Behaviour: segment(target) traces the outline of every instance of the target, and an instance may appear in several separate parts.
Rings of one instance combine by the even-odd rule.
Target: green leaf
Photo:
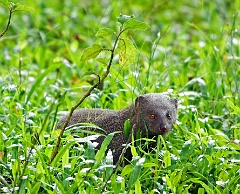
[[[53,65],[48,68],[44,73],[40,73],[40,74],[35,82],[31,88],[30,92],[28,94],[27,99],[25,103],[26,105],[27,103],[31,97],[35,89],[39,87],[41,82],[47,75],[48,74],[59,67],[61,64],[55,64],[57,65]]]
[[[134,167],[134,168],[131,174],[129,179],[128,184],[129,189],[131,189],[136,183],[139,179],[140,174],[141,170],[142,165],[143,166],[145,159],[146,158],[140,158],[139,160]]]
[[[175,171],[172,173],[171,174],[173,185],[175,185],[175,186],[180,184],[180,183],[182,176],[182,171]]]
[[[6,0],[0,0],[0,4],[1,3],[8,7],[9,9],[11,6],[11,2],[10,2]]]
[[[37,164],[36,168],[39,174],[41,174],[41,173],[46,175],[46,180],[49,181],[50,179],[50,174],[49,169],[47,165],[47,163],[44,157],[45,153],[40,152],[42,151],[36,150],[37,152],[37,154],[39,158],[39,162]]]
[[[130,128],[130,121],[128,118],[124,123],[124,135],[126,139],[128,139],[130,134],[131,129]]]
[[[105,176],[106,179],[111,176],[111,175],[113,171],[114,166],[113,165],[113,155],[111,150],[108,150],[106,157]],[[100,169],[102,166],[101,164]]]
[[[221,130],[215,129],[210,127],[209,130],[209,134],[215,134],[213,135],[217,136],[218,141],[221,141],[225,143],[223,144],[225,144],[230,141],[229,137],[223,132]]]
[[[6,6],[13,12],[18,11],[22,11],[31,12],[35,11],[32,7],[22,4],[18,3],[10,2],[6,0],[0,0],[0,3],[4,4]]]
[[[60,181],[56,178],[53,176],[51,177],[56,185],[60,192],[61,193],[66,193],[66,190],[62,181]]]
[[[81,57],[81,61],[86,61],[91,59],[96,58],[103,49],[99,44],[93,44],[93,45],[85,49],[84,50],[84,51]]]
[[[41,182],[37,182],[33,184],[31,190],[30,194],[31,193],[39,193],[39,190],[42,183]]]
[[[142,194],[141,185],[139,180],[137,180],[135,186],[135,193],[138,194]]]
[[[64,168],[68,163],[69,165],[69,150],[68,148],[64,154],[63,153],[62,162],[62,167],[64,170]]]
[[[22,11],[31,12],[35,11],[33,8],[26,5],[20,4],[21,3],[16,3],[14,7],[13,11]]]
[[[121,172],[121,176],[123,177],[130,174],[133,170],[133,166],[130,164],[127,165],[123,168]]]
[[[104,37],[113,35],[114,34],[116,33],[111,29],[109,28],[100,28],[98,32],[97,31],[96,36],[100,36]]]
[[[12,168],[11,166],[12,170],[12,174],[14,179],[16,179],[17,175],[17,174],[19,171],[19,160],[15,160],[13,163]]]
[[[133,14],[132,16],[124,15],[120,14],[120,16],[116,18],[119,19],[117,21],[122,24],[123,24],[129,20],[129,19],[134,18]]]
[[[137,30],[144,31],[149,28],[149,25],[143,22],[141,22],[137,20],[133,19],[129,19],[129,20],[125,22],[123,26],[124,26],[125,29],[130,30]]]
[[[169,188],[170,187],[172,190],[173,186],[173,182],[172,184],[171,179],[168,175],[167,173],[165,177],[166,181],[166,182]]]
[[[109,64],[108,63],[108,61],[104,58],[97,58],[97,61],[105,65]]]
[[[52,163],[52,166],[56,166],[57,164],[63,156],[64,154],[69,148],[70,147],[74,144],[75,144],[75,141],[71,141],[67,143],[58,153],[54,159]]]
[[[193,86],[194,84],[198,84],[200,88],[200,90],[202,94],[203,98],[207,99],[205,98],[208,96],[207,92],[207,88],[206,83],[202,78],[194,78],[192,79],[187,83],[185,87],[189,87],[188,88]]]
[[[133,44],[131,40],[127,39],[120,39],[119,42],[118,46],[119,58],[119,64],[122,66],[127,66],[134,63],[135,62],[135,58],[138,53],[138,51]]]
[[[170,152],[167,150],[164,154],[164,159],[163,160],[165,167],[165,168],[171,166],[171,161]]]
[[[199,188],[198,190],[198,194],[204,194],[205,193],[205,189],[203,188]]]
[[[233,110],[234,111],[230,114],[236,114],[240,116],[240,108],[234,105],[234,103],[228,99],[227,100],[227,101],[229,105]]]
[[[194,183],[198,183],[202,185],[201,186],[205,189],[207,193],[212,194],[216,193],[216,189],[215,191],[212,190],[214,189],[212,189],[206,184],[202,181],[200,180],[195,180]]]
[[[136,149],[132,143],[131,148],[131,152],[132,156],[138,156]]]
[[[101,145],[101,147],[98,151],[95,156],[96,161],[99,163],[103,158],[107,149],[107,148],[111,141],[115,133],[111,133],[106,136],[108,137],[106,137]]]
[[[190,192],[188,190],[192,187],[192,183],[190,184],[183,190],[182,194],[188,194]]]
[[[240,182],[240,175],[235,176],[237,177],[232,177],[228,184],[228,185],[231,189],[232,186],[232,188],[236,188],[238,183]]]

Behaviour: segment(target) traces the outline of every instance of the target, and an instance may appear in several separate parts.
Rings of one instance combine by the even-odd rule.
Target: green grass
[[[57,133],[53,128],[60,117],[68,112],[97,80],[86,73],[94,72],[102,76],[107,66],[95,60],[84,62],[80,60],[84,49],[96,43],[108,48],[113,45],[114,40],[111,36],[104,39],[95,36],[96,32],[103,27],[118,30],[117,18],[120,13],[128,15],[134,14],[136,19],[148,24],[150,28],[145,31],[128,31],[123,37],[131,39],[140,53],[133,64],[124,66],[119,65],[116,55],[109,75],[101,86],[93,91],[92,95],[85,100],[80,107],[97,107],[115,109],[121,109],[131,104],[138,95],[150,92],[167,92],[179,99],[178,121],[172,133],[165,138],[157,137],[157,147],[148,153],[139,148],[132,146],[132,151],[136,157],[127,166],[119,166],[106,186],[105,193],[230,193],[240,193],[240,68],[239,15],[240,5],[239,1],[148,1],[145,5],[140,1],[75,1],[33,1],[27,0],[19,2],[35,8],[34,13],[14,12],[9,29],[0,40],[0,188],[0,193],[99,193],[113,170],[110,152],[102,158],[101,152],[105,149],[103,145],[96,158],[92,142],[81,143],[68,130],[64,134],[59,153],[51,165],[47,165],[57,141]],[[0,31],[4,31],[8,18],[8,9],[0,3]],[[104,52],[99,55],[109,61],[109,54]],[[93,163],[96,159],[102,163]]]

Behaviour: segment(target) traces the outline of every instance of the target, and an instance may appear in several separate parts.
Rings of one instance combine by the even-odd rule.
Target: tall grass
[[[129,15],[134,14],[136,18],[150,24],[149,31],[135,33],[130,31],[126,36],[132,39],[140,52],[134,64],[127,66],[120,66],[115,58],[110,74],[101,87],[94,90],[91,96],[84,101],[81,107],[98,107],[116,109],[124,108],[133,102],[137,95],[149,92],[166,92],[179,98],[178,121],[172,133],[166,138],[159,137],[155,139],[157,146],[148,152],[141,148],[132,146],[133,160],[128,164],[119,166],[106,186],[104,193],[240,193],[240,128],[239,121],[240,87],[240,73],[239,58],[240,54],[239,31],[239,2],[223,1],[150,1],[143,5],[142,1],[101,1],[97,4],[93,1],[27,1],[20,1],[36,9],[33,13],[17,13],[13,15],[9,30],[0,40],[0,97],[1,101],[0,112],[0,192],[17,193],[100,193],[113,169],[111,150],[103,158],[98,154],[97,160],[102,160],[97,164],[93,143],[82,138],[82,134],[73,134],[68,131],[64,134],[63,142],[58,155],[50,166],[47,165],[57,140],[58,132],[54,130],[56,121],[70,110],[94,82],[94,79],[88,76],[81,76],[89,72],[95,72],[101,75],[107,67],[95,60],[81,62],[80,57],[84,49],[94,43],[102,41],[94,37],[97,30],[102,27],[117,29],[116,18],[120,13]],[[0,3],[0,24],[7,24],[8,10]],[[110,38],[105,40],[104,44],[109,46],[113,43]]]

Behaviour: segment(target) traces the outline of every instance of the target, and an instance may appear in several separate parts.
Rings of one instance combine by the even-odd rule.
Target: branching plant
[[[116,50],[118,47],[119,61],[119,65],[127,65],[133,63],[135,57],[137,53],[137,50],[133,44],[131,40],[120,37],[124,32],[128,30],[142,30],[142,31],[146,30],[149,26],[145,23],[134,19],[133,16],[120,15],[118,18],[118,22],[120,25],[119,32],[116,32],[109,28],[101,28],[96,34],[96,36],[101,37],[114,36],[115,40],[112,48],[108,49],[109,48],[104,48],[99,44],[95,44],[85,49],[81,57],[81,61],[85,61],[96,58],[100,63],[107,64],[107,68],[105,72],[101,78],[98,74],[94,74],[98,77],[98,80],[86,93],[79,101],[76,105],[72,107],[67,119],[58,137],[57,143],[50,160],[48,164],[50,165],[56,156],[58,152],[63,134],[70,121],[71,117],[73,113],[91,93],[94,89],[98,87],[107,77],[110,71],[110,69],[113,63],[113,59],[115,55]],[[108,51],[110,52],[110,58],[108,64],[106,60],[101,58],[97,58],[101,52]]]
[[[8,31],[11,21],[12,15],[14,12],[23,11],[30,12],[34,11],[34,9],[26,5],[22,5],[24,4],[10,2],[6,0],[0,0],[0,4],[1,3],[6,6],[9,10],[9,15],[7,24],[4,30],[1,32],[0,37],[0,38]]]

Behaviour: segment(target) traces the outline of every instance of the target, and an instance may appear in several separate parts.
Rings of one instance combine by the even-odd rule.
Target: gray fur
[[[124,125],[125,121],[129,119],[131,129],[135,125],[134,135],[136,135],[136,130],[140,128],[141,137],[153,137],[159,135],[163,135],[171,131],[173,125],[176,121],[177,115],[177,101],[174,97],[172,99],[167,96],[163,94],[155,93],[150,93],[136,98],[135,103],[126,108],[122,110],[96,109],[81,109],[77,110],[73,113],[72,117],[68,126],[78,123],[93,123],[101,128],[106,131],[106,135],[113,132],[118,131],[122,132],[115,134],[108,148],[113,151],[114,163],[116,163],[124,148],[123,144],[126,144],[127,140],[124,134]],[[65,122],[67,118],[67,116],[60,120],[57,124],[57,128],[60,129]],[[104,139],[102,136],[97,139],[97,142],[101,144]],[[104,132],[97,129],[94,131],[102,133]]]

